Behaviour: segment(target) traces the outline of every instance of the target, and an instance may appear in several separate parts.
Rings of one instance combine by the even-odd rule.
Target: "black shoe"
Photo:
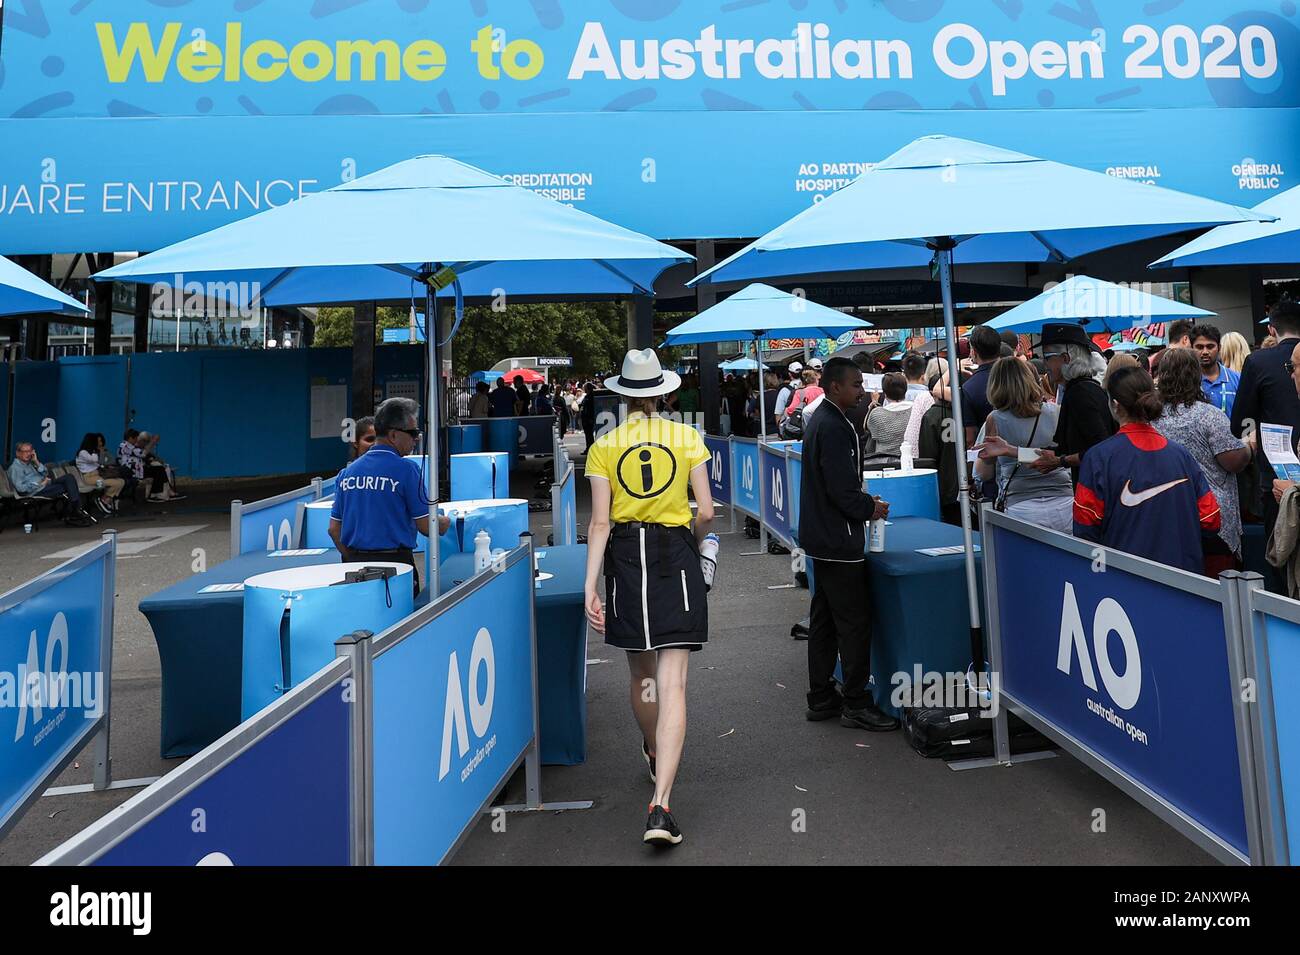
[[[112,505],[108,503],[101,497],[95,498],[95,504],[103,514],[107,515],[112,513],[113,511]]]
[[[647,745],[643,739],[643,755],[648,767],[650,779],[652,783],[657,782],[656,775],[656,760],[654,756],[650,754]]]
[[[63,519],[66,526],[75,527],[90,527],[94,521],[91,516],[82,512],[75,512],[68,515]]]
[[[791,626],[790,636],[797,641],[805,641],[809,639],[810,633],[810,625],[808,617]]]
[[[899,721],[887,715],[874,705],[869,703],[857,708],[844,707],[840,714],[842,726],[878,732],[897,730],[900,725]]]
[[[667,847],[679,844],[683,841],[683,837],[672,815],[665,807],[655,805],[651,807],[642,841],[648,844]]]
[[[834,697],[825,703],[815,706],[809,705],[806,711],[806,719],[810,721],[821,721],[833,718],[840,715],[843,709],[843,700],[837,692]]]

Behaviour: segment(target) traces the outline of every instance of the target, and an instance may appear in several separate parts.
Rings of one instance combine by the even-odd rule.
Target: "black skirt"
[[[707,642],[708,621],[705,585],[697,545],[690,528],[634,523],[613,526],[605,556],[605,588],[606,644],[629,651],[648,651],[672,648],[698,650]]]

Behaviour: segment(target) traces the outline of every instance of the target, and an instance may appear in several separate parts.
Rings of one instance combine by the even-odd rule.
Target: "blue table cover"
[[[872,625],[871,664],[875,702],[883,711],[898,718],[901,714],[891,701],[896,673],[905,673],[914,681],[914,668],[919,664],[923,673],[964,673],[970,663],[970,625],[963,554],[934,557],[917,553],[917,549],[962,545],[962,528],[923,518],[904,517],[891,520],[886,529],[886,551],[867,554],[867,572],[870,584]],[[977,552],[977,577],[983,609],[982,552]],[[981,535],[973,535],[977,546]],[[810,587],[816,584],[810,573]]]
[[[538,570],[554,576],[539,582],[536,591],[540,740],[541,761],[548,765],[576,765],[586,761],[586,646],[587,624],[583,602],[587,545],[538,548]],[[440,581],[444,592],[473,576],[473,554],[454,554],[442,562]]]
[[[202,594],[198,591],[212,584],[240,583],[255,575],[277,569],[340,562],[338,551],[331,550],[324,554],[296,557],[273,558],[263,551],[243,554],[171,586],[139,602],[139,608],[151,625],[159,651],[162,681],[161,700],[161,754],[165,759],[193,755],[240,723],[243,628],[243,591]]]

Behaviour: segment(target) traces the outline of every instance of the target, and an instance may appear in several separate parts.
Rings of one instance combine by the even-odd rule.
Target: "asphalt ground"
[[[724,513],[718,575],[710,599],[710,644],[692,657],[689,676],[687,746],[672,806],[686,839],[670,851],[652,850],[639,841],[651,792],[629,703],[625,656],[592,634],[588,644],[588,758],[584,766],[543,768],[544,801],[594,800],[592,810],[506,815],[504,833],[484,818],[454,859],[459,865],[810,864],[1205,865],[1214,860],[1132,800],[1069,756],[960,773],[914,754],[900,733],[870,733],[803,719],[807,644],[790,639],[790,625],[807,613],[808,591],[781,587],[791,582],[789,557],[741,555],[757,543],[731,532]],[[183,503],[141,506],[92,529],[71,529],[51,521],[29,536],[10,523],[0,535],[0,592],[58,564],[47,555],[94,540],[109,526],[150,546],[118,561],[112,688],[111,754],[115,780],[161,775],[183,762],[159,757],[160,687],[158,655],[148,623],[136,608],[139,600],[189,575],[200,555],[209,567],[229,557],[229,499],[256,500],[294,485],[273,482],[255,489],[197,493]],[[130,797],[137,789],[42,798],[0,843],[0,865],[27,865]],[[89,750],[54,785],[90,782]],[[535,471],[515,476],[514,494],[531,497]],[[550,533],[550,514],[531,516],[540,542]],[[507,786],[506,801],[519,801],[522,773]],[[578,481],[580,522],[585,523],[586,481]],[[577,452],[583,439],[570,435],[569,444]]]

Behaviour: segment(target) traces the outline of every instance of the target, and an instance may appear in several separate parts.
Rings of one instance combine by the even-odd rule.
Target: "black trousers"
[[[837,657],[843,666],[843,696],[846,707],[858,708],[873,701],[868,684],[870,677],[870,601],[866,562],[844,563],[813,559],[813,590],[808,645],[809,690],[808,701],[810,706],[822,706],[835,696],[833,678]]]
[[[40,497],[55,498],[66,495],[74,511],[81,508],[81,494],[75,478],[70,475],[63,475],[58,477],[52,477],[49,484],[33,493],[32,497]]]

